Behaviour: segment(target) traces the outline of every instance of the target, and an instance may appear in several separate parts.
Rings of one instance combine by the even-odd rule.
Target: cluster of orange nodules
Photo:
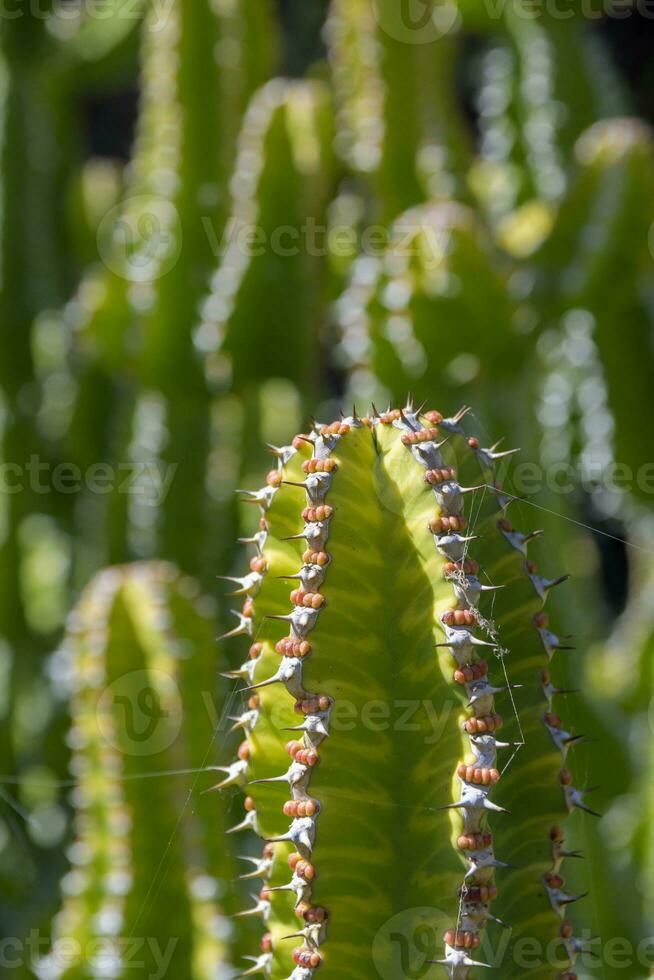
[[[282,473],[278,470],[274,469],[274,470],[269,471],[266,477],[266,481],[267,485],[274,487],[278,487],[282,484],[283,480]]]
[[[493,839],[492,833],[488,831],[471,834],[463,834],[458,837],[457,842],[458,847],[463,850],[475,851],[485,849],[491,846]]]
[[[469,437],[467,440],[469,447],[475,450],[480,448],[480,443],[478,437]]]
[[[296,740],[292,740],[285,744],[285,750],[290,757],[295,761],[301,764],[311,767],[315,766],[319,760],[319,755],[315,749],[306,748],[303,742]]]
[[[333,508],[329,505],[320,505],[316,507],[306,507],[302,512],[302,517],[305,522],[327,521],[333,514]]]
[[[479,680],[487,675],[488,671],[488,663],[484,660],[480,660],[458,668],[454,671],[453,678],[454,682],[462,685],[468,683]]]
[[[254,556],[250,561],[249,566],[252,572],[256,572],[262,574],[266,572],[267,567],[267,563],[265,558],[261,556]]]
[[[538,629],[547,628],[549,624],[549,620],[548,615],[542,611],[537,613],[533,617],[533,622],[534,626]]]
[[[459,890],[459,896],[466,901],[473,903],[480,903],[485,904],[497,898],[498,890],[496,886],[492,884],[486,885],[464,885]]]
[[[530,559],[525,562],[525,568],[526,572],[530,575],[535,575],[538,571],[538,566],[536,562]]]
[[[350,431],[350,426],[346,423],[338,422],[334,422],[330,424],[322,426],[320,430],[320,435],[324,437],[331,435],[347,435]]]
[[[424,413],[424,417],[433,424],[436,425],[440,424],[443,420],[443,414],[436,410],[430,410]]]
[[[317,800],[311,799],[305,800],[291,800],[286,802],[283,807],[283,811],[284,815],[290,818],[299,818],[316,816],[319,810],[319,804]]]
[[[317,695],[306,699],[298,700],[293,707],[295,712],[303,715],[320,713],[329,710],[332,704],[332,699],[326,695]]]
[[[247,812],[251,812],[255,810],[256,806],[255,802],[253,798],[249,796],[247,796],[244,801],[244,808]]]
[[[245,602],[242,609],[242,615],[247,618],[252,618],[254,615],[254,602],[251,598],[247,598]]]
[[[438,428],[421,428],[420,430],[404,433],[401,438],[402,443],[406,446],[414,445],[423,442],[433,441],[438,435]]]
[[[320,609],[324,604],[325,598],[321,593],[306,592],[301,589],[294,589],[290,594],[290,601],[295,605],[301,606],[314,609]]]
[[[465,931],[450,929],[444,935],[444,942],[451,947],[466,949],[475,949],[479,947],[481,942],[479,934],[471,931]]]
[[[564,879],[559,875],[552,872],[548,872],[542,877],[548,886],[553,889],[560,889],[564,887],[565,883]]]
[[[322,958],[319,953],[306,947],[294,949],[293,956],[293,960],[297,965],[312,969],[316,969],[321,966]]]
[[[295,657],[302,658],[308,656],[312,649],[311,644],[306,641],[302,641],[290,636],[283,638],[277,642],[275,648],[277,653],[287,657]]]
[[[479,563],[473,560],[468,561],[456,562],[447,562],[443,567],[444,575],[451,575],[463,572],[464,574],[477,575],[479,571]]]
[[[498,770],[494,768],[483,768],[461,763],[457,769],[457,774],[459,778],[469,783],[488,786],[497,784],[500,778],[500,774]]]
[[[434,534],[445,534],[449,532],[458,532],[464,530],[467,526],[467,519],[463,516],[451,515],[453,516],[439,516],[431,518],[428,524],[429,530]]]
[[[262,652],[263,648],[263,643],[258,642],[251,645],[248,652],[250,659],[254,660],[258,659]]]
[[[302,919],[306,922],[312,924],[325,922],[329,916],[328,910],[319,906],[313,906],[306,902],[302,902],[296,907],[295,911],[298,918]]]
[[[398,408],[389,412],[382,413],[380,416],[380,422],[386,425],[391,424],[395,421],[400,419],[402,414]]]
[[[291,871],[304,880],[310,882],[314,880],[316,876],[316,872],[315,867],[298,853],[292,853],[287,860]]]
[[[272,934],[269,932],[264,934],[260,942],[260,948],[263,953],[267,953],[272,952],[273,946],[273,939]]]
[[[546,724],[552,728],[561,729],[563,728],[563,723],[560,717],[552,712],[546,712],[543,717]]]
[[[259,707],[260,703],[260,698],[258,694],[254,694],[250,696],[247,702],[249,710],[255,710]]]
[[[337,469],[337,464],[336,460],[329,458],[325,459],[321,459],[311,458],[313,459],[305,460],[302,464],[302,468],[305,473],[331,473]]]
[[[464,729],[469,734],[481,734],[494,732],[502,727],[503,723],[502,717],[497,713],[492,715],[467,719],[464,723]]]
[[[473,626],[477,624],[478,618],[475,610],[471,609],[452,609],[443,613],[441,619],[444,624],[450,626],[456,625],[457,626]]]
[[[427,470],[424,477],[425,481],[426,482],[431,485],[435,485],[456,479],[456,470],[451,467],[447,467],[443,468]]]
[[[572,784],[573,778],[572,774],[570,770],[565,768],[560,771],[559,776],[559,781],[562,787],[569,786]]]
[[[242,761],[247,761],[250,759],[252,748],[251,744],[247,740],[240,743],[237,753],[238,758]]]
[[[313,564],[323,566],[329,562],[329,556],[327,552],[321,551],[315,551],[308,548],[303,554],[303,562],[306,564]]]

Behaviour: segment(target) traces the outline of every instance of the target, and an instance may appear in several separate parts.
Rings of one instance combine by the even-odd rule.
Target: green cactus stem
[[[216,688],[212,620],[216,610],[194,581],[163,561],[104,569],[88,586],[71,616],[64,646],[75,688],[72,699],[71,770],[74,779],[75,839],[70,850],[71,869],[63,881],[64,903],[53,924],[53,947],[41,963],[39,975],[83,980],[111,960],[114,977],[130,977],[136,944],[146,972],[154,974],[158,962],[167,961],[170,975],[215,979],[217,967],[227,968],[230,928],[221,897],[234,872],[219,836],[220,827],[209,799],[199,795],[208,775],[198,772],[216,761],[218,743],[214,711],[221,715],[220,690]],[[74,945],[75,957],[61,955],[59,939]]]
[[[440,963],[449,977],[467,978],[483,960],[501,977],[574,977],[574,962],[583,948],[565,912],[579,896],[567,891],[561,869],[569,860],[561,825],[571,811],[577,820],[591,809],[569,768],[572,747],[582,740],[556,713],[563,696],[552,659],[570,645],[551,630],[541,605],[565,577],[542,576],[526,551],[539,532],[516,531],[504,513],[512,500],[495,480],[495,464],[514,450],[487,449],[464,432],[466,408],[451,416],[407,408],[315,427],[278,450],[278,463],[263,488],[246,496],[262,510],[250,572],[239,583],[247,599],[229,636],[246,636],[251,643],[248,660],[230,676],[243,678],[248,699],[241,720],[247,737],[218,788],[246,787],[245,818],[234,830],[253,829],[266,843],[254,871],[264,885],[245,914],[261,917],[267,929],[260,954],[245,975],[265,973],[275,979],[310,980],[319,967],[325,980],[399,975],[402,944],[423,936],[421,967]],[[529,968],[521,961],[521,938],[541,944],[541,959]],[[507,925],[511,927],[508,943],[499,942]],[[301,940],[293,953],[287,941]]]
[[[359,0],[333,0],[325,27],[338,117],[336,149],[351,171],[370,185],[374,195],[370,203],[374,215],[390,222],[407,207],[429,198],[465,193],[465,183],[459,179],[469,164],[469,140],[454,98],[456,63],[461,47],[457,31],[428,31],[421,34],[419,43],[406,43],[413,39],[403,26],[394,0],[381,0],[373,5]]]
[[[268,79],[276,62],[277,35],[267,0],[215,4],[205,0],[180,0],[162,10],[149,3],[142,33],[141,68],[141,103],[132,163],[126,174],[126,190],[118,213],[104,224],[100,240],[103,262],[88,269],[69,311],[80,383],[72,425],[75,445],[96,462],[101,438],[101,456],[119,465],[132,458],[130,449],[143,440],[143,416],[153,419],[145,441],[159,443],[152,464],[173,473],[179,468],[179,480],[172,478],[164,500],[152,501],[146,535],[127,494],[109,494],[100,501],[91,495],[82,511],[82,537],[97,537],[100,525],[109,550],[92,569],[130,557],[143,558],[162,555],[200,577],[210,569],[207,526],[221,523],[231,527],[230,520],[205,494],[207,459],[211,450],[211,417],[213,400],[193,338],[198,319],[198,307],[207,288],[228,214],[229,186],[237,137],[251,94]],[[207,105],[214,116],[207,122]]]
[[[240,392],[271,377],[288,377],[301,388],[314,373],[317,331],[306,329],[316,312],[311,288],[321,289],[319,256],[324,244],[320,238],[307,244],[302,236],[327,225],[326,207],[334,190],[335,167],[331,147],[334,137],[333,112],[329,90],[322,82],[272,79],[254,93],[244,117],[230,190],[230,214],[222,241],[220,257],[208,294],[201,304],[195,343],[207,356],[207,375],[229,372],[234,389]],[[286,342],[293,343],[294,359],[285,356]],[[269,349],[265,361],[259,355],[264,347]]]

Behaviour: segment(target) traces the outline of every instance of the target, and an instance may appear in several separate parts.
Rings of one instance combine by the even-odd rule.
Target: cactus
[[[95,548],[93,572],[104,564],[158,555],[172,560],[189,572],[209,578],[206,525],[232,528],[231,519],[205,492],[206,471],[212,448],[213,383],[193,342],[200,303],[210,281],[216,239],[220,242],[228,215],[228,183],[234,164],[235,144],[245,110],[253,91],[269,77],[275,58],[276,36],[267,3],[214,4],[204,0],[181,0],[162,9],[149,3],[144,23],[141,59],[142,97],[133,158],[121,205],[98,239],[104,266],[94,265],[87,272],[66,314],[74,353],[73,370],[80,387],[71,428],[73,440],[92,461],[97,459],[100,438],[104,456],[117,465],[143,460],[143,441],[150,446],[150,463],[171,476],[178,470],[163,501],[152,495],[146,516],[126,493],[90,497],[78,516],[83,533],[102,526],[109,547],[104,555]],[[217,120],[207,124],[207,100]]]
[[[396,398],[398,391],[417,388],[427,394],[432,371],[438,370],[440,386],[455,398],[465,382],[474,377],[477,398],[486,397],[487,425],[504,422],[504,391],[497,389],[497,378],[515,372],[516,365],[526,358],[526,342],[512,327],[517,305],[508,288],[502,261],[493,248],[487,231],[469,206],[442,202],[416,206],[398,217],[392,227],[387,252],[375,264],[373,278],[369,261],[354,262],[350,283],[340,303],[341,345],[350,373],[352,396],[368,389],[375,399],[380,392]],[[478,324],[483,317],[489,329],[479,333]],[[475,282],[475,290],[460,288],[466,282]],[[444,337],[452,337],[443,355]]]
[[[331,412],[323,400],[399,398],[436,389],[447,404],[473,398],[485,423],[540,461],[619,460],[637,470],[649,461],[641,423],[651,378],[649,225],[653,216],[651,137],[645,126],[622,119],[630,110],[596,37],[581,20],[531,15],[518,4],[438,3],[436,37],[404,35],[394,0],[331,0],[325,23],[326,58],[301,79],[281,80],[273,4],[265,0],[177,0],[163,5],[141,0],[127,6],[145,16],[97,18],[80,7],[77,20],[9,19],[0,39],[3,164],[2,252],[5,347],[18,352],[1,376],[3,461],[27,460],[33,451],[53,463],[143,465],[174,478],[165,499],[121,492],[6,496],[9,524],[0,555],[0,666],[13,657],[9,714],[0,734],[7,777],[16,780],[16,805],[31,809],[26,767],[46,757],[53,781],[63,778],[66,752],[50,734],[66,726],[65,705],[35,739],[20,728],[40,654],[64,606],[101,566],[161,555],[208,585],[217,568],[234,572],[234,540],[248,506],[235,504],[230,492],[257,471],[264,441],[278,442],[302,411]],[[97,255],[94,223],[71,208],[71,229],[63,221],[70,187],[61,159],[76,143],[77,97],[98,84],[131,85],[137,26],[141,36],[142,95],[133,158],[111,199],[118,221]],[[540,849],[533,878],[515,854],[543,829],[534,811],[525,822],[514,800],[520,776],[529,795],[539,765],[549,772],[555,761],[526,686],[512,692],[527,739],[491,796],[515,815],[492,815],[496,854],[522,870],[500,869],[492,914],[514,925],[512,949],[539,908],[531,886],[546,866]],[[534,498],[552,552],[575,564],[575,603],[558,589],[550,603],[587,646],[609,623],[597,587],[595,549],[581,493]],[[621,773],[610,788],[640,796],[640,758],[629,758],[629,734],[641,730],[647,709],[640,700],[617,712],[590,659],[574,711],[577,728],[602,737],[574,753],[581,773],[593,760]],[[597,923],[605,937],[643,935],[638,922],[647,918],[636,893],[615,908],[628,878],[603,830],[623,820],[615,803],[598,833],[583,831],[585,851],[603,868],[593,890]],[[2,891],[12,898],[30,879],[32,860],[46,882],[26,909],[7,913],[5,933],[14,936],[50,915],[59,857],[36,843],[22,864],[11,846],[1,851]],[[430,839],[431,862],[411,877],[431,909],[442,891],[443,932],[456,927],[457,850]],[[481,607],[517,656],[488,660],[499,685],[505,662],[512,683],[525,683],[508,600],[530,582],[512,578],[517,552],[501,562],[491,611]],[[265,689],[251,763],[256,779],[289,767],[278,730],[299,720]],[[279,227],[299,232],[310,221],[357,230],[361,255],[311,254],[300,236],[296,255],[278,255],[270,240]],[[316,890],[333,889],[336,910],[351,881],[330,879],[330,820],[339,819],[339,781],[320,789],[335,731],[316,777],[316,796],[326,807],[317,819]],[[275,561],[297,573],[297,546],[276,539],[301,530],[290,487],[280,487],[270,508]],[[171,870],[184,945],[181,972],[203,975],[182,880],[195,866],[184,852]],[[226,821],[281,833],[275,787],[255,785],[246,818],[234,794]],[[471,550],[493,568],[508,540],[486,512],[496,500],[488,488],[470,496],[475,524],[490,530]],[[638,542],[650,489],[637,486],[616,502],[594,494],[600,513],[613,513]],[[287,896],[273,893],[273,972],[281,979],[290,971],[279,935],[298,930]],[[161,792],[157,844],[184,806],[173,778]],[[66,895],[64,921],[96,929],[84,892]],[[345,975],[339,919],[332,914],[324,966]],[[252,225],[264,230],[267,246],[244,257],[229,234]],[[442,745],[451,768],[460,734],[448,714],[439,743],[421,746],[428,761]],[[391,245],[378,260],[367,252],[362,233],[377,221],[390,233]],[[386,787],[391,813],[400,817],[420,785],[418,771],[412,784]],[[281,586],[266,575],[258,608],[280,615],[285,602]],[[368,941],[382,900],[362,913],[354,885],[347,922],[359,921]],[[370,785],[362,760],[387,743],[356,726],[348,742],[361,740],[360,779]],[[574,687],[581,654],[555,662],[557,687]],[[489,961],[507,936],[491,921],[478,956]],[[422,734],[403,734],[387,778],[403,776],[400,761]],[[315,637],[330,620],[332,580],[341,566],[335,560],[324,578],[327,604]],[[376,516],[370,541],[382,567],[385,518]],[[418,849],[426,830],[419,818],[447,821],[421,804],[415,810]],[[48,311],[70,295],[72,273],[86,261],[75,294],[59,316]],[[212,836],[208,864],[221,876],[223,842]],[[264,635],[266,661],[249,667],[260,679],[277,668]],[[210,941],[203,947],[219,966],[234,958]],[[380,874],[364,841],[360,857],[373,882]],[[422,876],[440,863],[444,879],[433,892]],[[389,700],[389,657],[382,654],[381,697]],[[307,448],[285,461],[297,483]],[[423,679],[442,704],[438,667]],[[238,919],[235,955],[254,917]],[[288,882],[275,855],[271,888]],[[521,740],[517,724],[506,717],[507,739]],[[356,425],[334,452],[363,437]],[[351,925],[360,970],[365,945]],[[135,234],[136,255],[120,235],[126,226]],[[117,786],[123,803],[136,787],[131,780]],[[569,351],[590,351],[583,363],[570,365]],[[630,603],[628,617],[648,623],[637,603]],[[243,586],[256,589],[260,572],[253,567]],[[340,338],[329,332],[335,298]],[[379,592],[390,609],[406,597]],[[374,422],[375,440],[396,430]],[[433,734],[432,712],[422,719],[427,739]],[[258,711],[251,706],[238,724],[248,726]],[[565,835],[577,845],[576,815]],[[551,935],[548,911],[536,931]],[[338,513],[334,514],[334,552],[339,551]],[[405,849],[389,859],[394,877]],[[634,865],[650,861],[634,844]],[[114,615],[126,604],[119,585]],[[364,650],[384,648],[377,634]],[[445,793],[443,780],[423,795]],[[406,558],[415,536],[400,541]],[[80,881],[77,864],[67,885]]]
[[[526,974],[519,952],[524,938],[558,950],[558,971],[545,957],[527,973],[535,977],[574,977],[574,963],[583,948],[568,917],[569,906],[582,896],[569,892],[561,875],[578,852],[565,847],[563,824],[593,812],[570,769],[572,749],[584,739],[558,716],[563,697],[557,661],[568,645],[549,625],[543,607],[549,593],[568,576],[543,576],[526,552],[540,532],[514,528],[505,513],[511,501],[495,483],[495,466],[514,451],[484,448],[464,431],[465,408],[452,417],[408,406],[404,409],[319,426],[278,450],[278,463],[262,489],[248,496],[262,511],[251,572],[239,581],[247,599],[229,636],[247,636],[250,656],[233,675],[243,677],[247,699],[242,718],[247,737],[220,787],[246,787],[245,816],[238,829],[252,828],[266,843],[256,870],[264,885],[247,914],[263,918],[267,931],[250,973],[309,980],[320,966],[323,978],[374,976],[398,976],[398,938],[387,925],[399,921],[410,936],[422,928],[432,937],[420,963],[441,963],[450,977],[468,977],[483,953],[497,949],[502,928],[511,925],[510,941],[500,960],[486,964],[504,978]],[[434,940],[431,930],[443,923],[446,931]],[[285,940],[301,939],[292,955]]]
[[[207,782],[206,770],[216,766],[225,707],[224,689],[216,685],[212,618],[215,604],[200,592],[199,585],[164,562],[106,568],[88,586],[71,616],[60,658],[67,663],[74,686],[71,703],[71,771],[75,780],[76,836],[70,850],[71,868],[63,881],[64,903],[54,922],[52,949],[39,968],[48,975],[81,979],[111,960],[114,977],[128,976],[137,958],[151,976],[162,957],[175,975],[212,979],[219,964],[228,964],[230,934],[221,897],[233,870],[220,841],[220,823],[207,798],[197,799],[199,787]],[[77,951],[74,962],[57,952],[60,938]]]
[[[80,113],[71,110],[71,100],[101,56],[105,73],[113,73],[116,35],[109,39],[106,31],[102,53],[91,43],[92,23],[79,33],[69,17],[66,32],[57,31],[58,4],[16,10],[17,16],[4,18],[0,38],[0,166],[2,177],[0,188],[0,315],[3,349],[12,352],[0,364],[0,399],[2,406],[0,440],[2,464],[20,468],[24,476],[32,460],[53,467],[63,460],[57,441],[66,418],[71,376],[52,363],[60,344],[50,314],[67,296],[76,259],[66,224],[71,175],[78,148]],[[21,492],[3,493],[2,511],[5,528],[0,546],[0,641],[8,701],[0,729],[5,779],[17,785],[3,796],[1,826],[20,846],[6,846],[0,855],[0,882],[5,901],[2,911],[3,933],[15,935],[50,911],[51,888],[33,888],[35,878],[52,879],[52,854],[30,833],[39,820],[27,818],[26,826],[14,826],[15,813],[31,814],[35,802],[29,791],[29,767],[40,756],[55,775],[64,752],[57,755],[47,723],[55,703],[44,678],[38,678],[44,655],[56,642],[68,602],[60,603],[60,589],[65,593],[74,497],[58,493],[35,493],[30,480],[24,478]],[[19,718],[25,714],[43,720],[26,730]],[[127,29],[138,26],[137,18],[121,22]],[[40,699],[37,713],[32,710],[35,699]],[[14,796],[27,801],[24,809]]]
[[[608,760],[612,774],[612,796],[606,819],[607,825],[621,829],[616,839],[610,834],[598,843],[609,853],[615,877],[614,887],[622,896],[619,909],[613,911],[624,922],[639,922],[638,935],[649,936],[654,926],[652,880],[654,861],[654,838],[652,818],[652,734],[654,727],[654,711],[652,667],[654,577],[651,559],[652,541],[652,524],[640,521],[639,528],[643,550],[634,555],[631,565],[632,584],[628,605],[605,640],[594,645],[583,682],[590,703],[595,709],[605,728],[617,732],[625,757],[616,765],[617,760]],[[630,856],[629,864],[624,861],[625,850]],[[626,935],[629,925],[620,923]]]
[[[250,102],[239,138],[238,153],[230,189],[230,218],[226,225],[222,253],[208,293],[201,307],[196,336],[198,345],[207,356],[207,371],[215,374],[222,359],[222,373],[229,372],[232,388],[241,393],[271,377],[287,377],[301,389],[315,371],[317,329],[306,329],[316,319],[315,293],[321,293],[320,258],[325,247],[321,237],[308,246],[303,237],[309,220],[319,232],[326,222],[325,209],[333,194],[334,169],[332,149],[333,129],[331,102],[327,87],[317,82],[274,79],[255,92]],[[293,343],[294,358],[287,358],[286,344]],[[267,347],[266,359],[260,356]]]
[[[373,5],[361,1],[333,0],[327,23],[327,35],[339,126],[336,147],[351,171],[362,180],[370,180],[373,196],[368,205],[372,219],[392,220],[404,209],[428,197],[441,197],[462,190],[460,178],[469,157],[468,138],[456,107],[455,90],[455,64],[459,49],[458,38],[445,35],[438,37],[437,43],[409,43],[398,16],[398,7],[390,0],[383,0]]]
[[[642,503],[652,504],[649,489],[650,461],[639,430],[640,408],[652,374],[651,313],[646,294],[652,263],[654,200],[654,143],[651,130],[636,119],[622,119],[596,123],[581,135],[575,150],[577,169],[573,186],[552,233],[537,258],[537,302],[544,322],[577,320],[586,317],[587,329],[578,324],[576,332],[580,339],[585,334],[595,349],[595,357],[587,357],[586,377],[592,377],[600,400],[594,409],[604,409],[611,417],[609,432],[594,437],[589,410],[580,404],[581,422],[577,438],[588,456],[599,458],[608,446],[615,460],[631,468],[630,491]],[[636,349],[642,352],[637,364],[632,364],[627,353]],[[614,289],[608,288],[608,271],[620,284]],[[628,370],[631,383],[626,387],[622,380]],[[619,332],[621,344],[614,343]]]

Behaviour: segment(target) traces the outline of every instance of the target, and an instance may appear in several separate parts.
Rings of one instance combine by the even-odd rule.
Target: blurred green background
[[[0,13],[0,322],[3,356],[0,362],[0,930],[0,976],[79,977],[156,976],[155,961],[131,970],[123,936],[182,937],[162,974],[182,980],[234,976],[230,965],[250,941],[250,931],[224,917],[236,908],[234,857],[220,830],[240,809],[201,794],[216,780],[204,769],[228,760],[230,689],[217,672],[235,666],[213,638],[233,623],[215,576],[243,568],[236,538],[252,531],[252,516],[232,491],[259,485],[267,443],[282,444],[316,418],[414,395],[449,413],[469,403],[489,445],[501,437],[524,450],[507,486],[521,496],[513,519],[547,530],[549,552],[576,584],[552,602],[577,639],[570,675],[584,678],[574,726],[598,739],[577,752],[582,781],[601,783],[596,802],[604,817],[587,830],[585,884],[593,888],[583,921],[604,940],[625,936],[634,946],[653,933],[654,834],[652,830],[654,461],[652,455],[654,272],[654,22],[642,5],[393,0],[16,0]],[[141,752],[116,704],[140,731],[164,709],[171,734]],[[622,969],[600,962],[599,976],[645,977],[651,964],[644,955]]]

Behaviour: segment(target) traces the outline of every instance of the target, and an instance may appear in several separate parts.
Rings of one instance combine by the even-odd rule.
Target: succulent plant
[[[421,956],[420,968],[440,962],[449,976],[463,979],[485,962],[501,976],[574,977],[574,964],[584,948],[567,913],[580,896],[563,881],[579,852],[566,843],[572,828],[593,811],[570,768],[573,747],[584,739],[558,716],[566,697],[558,662],[570,645],[550,627],[542,605],[566,576],[542,574],[527,552],[541,532],[513,525],[505,514],[513,499],[503,492],[495,470],[514,451],[485,448],[465,431],[467,409],[449,417],[408,404],[404,409],[318,426],[275,451],[279,460],[263,488],[246,496],[261,509],[250,572],[238,581],[246,602],[228,636],[246,636],[251,643],[245,663],[231,674],[245,681],[242,724],[247,736],[219,788],[245,787],[245,816],[235,830],[254,830],[266,843],[249,876],[260,878],[260,891],[244,914],[261,917],[266,930],[260,954],[246,973],[309,980],[320,966],[323,978],[397,977],[408,953]],[[286,942],[300,939],[293,954]]]
[[[230,960],[229,895],[223,905],[224,881],[234,873],[220,838],[220,823],[207,797],[195,799],[206,768],[217,762],[220,717],[226,706],[216,682],[212,600],[202,595],[198,584],[163,561],[104,569],[88,586],[71,615],[63,648],[73,680],[71,743],[76,833],[69,852],[72,867],[63,881],[64,903],[54,922],[52,948],[39,965],[39,976],[84,978],[110,968],[114,977],[129,976],[138,963],[152,977],[164,966],[176,975],[212,979]]]
[[[3,331],[11,356],[0,368],[2,461],[112,467],[122,486],[97,493],[83,482],[79,493],[22,491],[3,495],[7,530],[0,549],[0,671],[10,674],[0,735],[7,786],[0,835],[22,845],[0,848],[0,917],[5,935],[19,935],[51,919],[64,860],[57,842],[32,839],[33,819],[15,831],[15,813],[32,813],[33,762],[45,759],[51,794],[67,776],[68,750],[54,735],[68,724],[43,664],[78,590],[103,566],[160,555],[209,586],[217,569],[231,570],[241,515],[230,492],[259,467],[264,442],[292,429],[303,409],[326,415],[337,402],[437,391],[445,404],[473,398],[482,420],[545,465],[573,462],[583,476],[619,461],[643,478],[622,496],[549,493],[523,503],[539,509],[550,551],[575,572],[575,601],[561,588],[550,602],[587,647],[599,638],[641,574],[619,570],[609,613],[598,586],[598,555],[588,505],[621,523],[612,533],[643,545],[642,512],[651,500],[649,448],[641,427],[652,376],[651,229],[654,207],[651,132],[635,119],[595,30],[579,15],[563,21],[544,9],[535,17],[521,4],[438,3],[437,32],[408,36],[395,0],[336,0],[317,6],[325,16],[324,48],[283,38],[292,2],[280,18],[270,0],[109,3],[113,17],[96,17],[82,5],[41,4],[55,16],[8,19],[1,37]],[[457,739],[455,686],[439,665],[450,655],[440,648],[438,665],[425,673],[418,732],[388,734],[395,718],[389,650],[377,657],[381,682],[360,655],[347,664],[360,686],[371,683],[373,707],[343,735],[365,787],[378,784],[362,765],[387,753],[385,841],[395,837],[386,880],[395,881],[403,854],[417,855],[416,898],[406,908],[441,907],[444,933],[457,925],[458,852],[444,843],[446,804],[445,781],[429,782],[419,805],[406,756],[418,742],[426,768],[455,777]],[[487,486],[466,498],[486,536],[469,547],[504,589],[483,597],[482,615],[499,630],[500,651],[488,653],[491,680],[526,684],[497,696],[508,740],[522,742],[510,696],[527,737],[490,797],[515,813],[491,815],[497,857],[524,870],[498,869],[493,914],[509,923],[514,946],[544,901],[531,890],[550,858],[539,850],[527,880],[520,835],[543,846],[539,816],[520,817],[517,780],[554,812],[555,786],[536,790],[535,772],[554,772],[554,756],[526,678],[536,651],[523,655],[521,635],[537,643],[519,592],[532,588],[498,526],[497,498]],[[582,773],[593,757],[612,771],[611,791],[634,807],[616,801],[583,848],[603,872],[594,881],[593,908],[602,937],[646,935],[648,886],[616,904],[635,867],[650,867],[654,845],[635,827],[631,865],[619,850],[641,793],[640,742],[652,690],[648,672],[624,669],[642,690],[627,701],[607,679],[618,662],[611,645],[605,659],[587,659],[583,695],[573,704],[576,724],[599,739],[575,753]],[[139,42],[142,95],[130,165],[81,160],[86,96],[133,88]],[[370,949],[371,927],[404,900],[377,895],[380,866],[362,844],[362,873],[370,876],[370,910],[332,904],[324,967],[347,976],[338,930],[349,921],[355,950]],[[381,548],[387,519],[357,512],[356,535],[366,535],[376,558],[364,567],[368,578],[387,568],[391,581],[374,590],[388,608],[415,608],[403,585],[395,595],[396,553],[408,555],[412,538]],[[290,710],[266,688],[250,765],[264,779],[289,765],[278,732]],[[316,895],[330,885],[328,823],[341,815],[338,778],[332,799],[320,785],[338,729],[326,742],[315,793],[324,808],[317,822]],[[439,958],[430,921],[383,930],[372,948],[399,973],[383,942],[399,954]],[[258,825],[275,834],[282,832],[280,787],[254,786]],[[270,522],[300,532],[296,490],[283,485],[272,501]],[[254,617],[285,612],[284,587],[267,574]],[[174,827],[181,802],[173,779],[162,794],[156,842]],[[296,546],[271,532],[265,547],[293,574],[302,562]],[[326,603],[316,638],[336,609],[342,563],[332,562],[325,578]],[[276,626],[266,620],[256,681],[275,668]],[[438,643],[447,595],[421,581]],[[65,895],[64,922],[78,908],[82,930],[92,924],[86,889]],[[115,615],[134,583],[133,572],[111,572],[95,581],[116,583]],[[631,601],[626,618],[637,636],[651,634],[646,603]],[[383,638],[373,616],[358,617],[373,633],[355,644],[373,657]],[[333,726],[352,698],[345,680],[329,715]],[[562,655],[551,670],[558,688],[574,686]],[[508,932],[491,921],[482,943],[506,945]],[[307,689],[321,691],[317,656],[307,660]],[[272,971],[285,978],[289,959],[276,939]],[[186,950],[198,948],[185,912],[178,919]],[[400,816],[416,819],[415,844],[402,841]],[[211,868],[221,877],[223,843],[211,838]],[[349,585],[372,589],[348,557]],[[324,683],[328,692],[345,670],[344,654]],[[285,895],[273,896],[272,924],[283,919]],[[346,236],[326,235],[313,255],[310,227]],[[106,792],[132,793],[108,771]],[[398,700],[418,696],[400,673]],[[421,815],[437,828],[427,852]],[[297,469],[309,449],[301,447],[283,466]],[[441,573],[415,546],[418,567]],[[112,172],[110,194],[91,174]],[[97,827],[88,839],[94,855],[104,842]],[[571,892],[579,892],[571,861],[565,866]],[[365,435],[355,427],[334,453]],[[365,232],[380,230],[385,243],[378,249]],[[286,883],[276,857],[272,886]],[[187,851],[170,872],[179,884]],[[547,908],[536,931],[552,933]],[[374,422],[375,440],[396,429]],[[214,660],[206,639],[203,670]],[[442,456],[460,451],[454,436]],[[339,894],[351,887],[339,871]],[[124,488],[140,472],[143,486]],[[426,884],[443,865],[442,882]],[[340,526],[334,513],[334,553]]]

